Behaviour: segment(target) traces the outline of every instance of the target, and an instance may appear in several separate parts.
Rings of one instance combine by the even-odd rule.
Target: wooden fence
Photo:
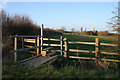
[[[101,45],[108,46],[117,46],[116,44],[100,43],[98,38],[96,38],[94,43],[92,42],[78,42],[68,41],[67,38],[62,39],[64,38],[61,36],[60,39],[44,38],[43,35],[43,25],[41,25],[41,36],[37,35],[39,36],[20,36],[14,35],[16,36],[12,36],[10,37],[14,38],[14,50],[10,52],[14,52],[14,60],[16,63],[17,59],[17,52],[26,50],[35,49],[36,47],[36,52],[32,52],[31,50],[32,53],[36,53],[37,55],[37,56],[42,54],[43,46],[56,46],[60,47],[60,50],[54,50],[52,51],[60,52],[60,55],[65,57],[79,59],[90,59],[95,60],[99,58],[99,54],[98,53],[110,55],[117,55],[119,56],[120,54],[116,53],[105,52],[101,52],[99,48]],[[70,49],[68,48],[68,44],[82,44],[87,45],[85,44],[90,45],[94,45],[95,47],[95,51],[79,50],[74,49]],[[82,57],[72,56],[68,56],[68,52],[79,52],[90,53],[94,53],[95,55],[96,56],[92,58],[90,57]],[[17,40],[18,38],[22,38],[22,49],[17,49]],[[60,44],[44,44],[43,41],[45,40],[56,41],[60,42]],[[99,59],[105,61],[109,61],[120,62],[120,60],[106,59]],[[35,46],[31,46],[23,44],[26,42],[33,43],[35,44]],[[28,48],[23,48],[25,47],[30,47]],[[28,39],[31,38],[33,39]]]

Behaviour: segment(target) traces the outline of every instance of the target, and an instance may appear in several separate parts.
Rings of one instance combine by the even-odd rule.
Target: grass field
[[[92,61],[86,60],[88,61],[82,60],[77,60],[71,59],[60,57],[60,58],[50,65],[47,64],[41,65],[38,67],[31,67],[31,68],[28,66],[15,65],[14,63],[7,62],[3,62],[3,68],[2,66],[3,73],[2,71],[3,77],[4,78],[119,78],[120,72],[118,64],[114,62],[105,62],[106,65],[108,65],[108,68],[104,69],[100,67],[96,66],[94,61]],[[63,34],[65,35],[60,35],[51,37],[49,38],[53,38],[60,39],[60,36],[63,36],[64,39],[66,37],[68,41],[74,41],[91,42],[95,42],[95,38],[98,36],[89,36],[83,35],[85,36],[77,35]],[[78,49],[83,50],[93,50],[93,52],[95,48],[94,46],[86,45],[81,45],[75,44],[77,45],[69,45],[69,48],[76,49],[79,47]],[[98,37],[102,43],[115,43],[115,40],[110,37],[106,37],[102,36],[103,37]],[[107,51],[112,52],[110,51],[114,48],[110,47],[107,47],[103,46],[99,48],[103,51]],[[94,58],[94,54],[84,53],[78,53],[78,56],[93,56]],[[102,55],[101,57],[109,58],[113,58],[118,59],[118,56],[112,56]],[[46,43],[58,43],[60,42],[47,41],[43,41]],[[69,55],[77,55],[77,53],[69,53]],[[54,49],[59,49],[59,47],[55,47]],[[29,54],[25,52],[25,55]],[[28,55],[29,56],[32,54]],[[23,53],[22,55],[24,55]]]

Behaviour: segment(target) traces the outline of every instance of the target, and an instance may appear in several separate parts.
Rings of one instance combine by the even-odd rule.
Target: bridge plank
[[[56,56],[53,56],[49,58],[41,56],[35,58],[22,63],[20,64],[25,65],[27,65],[31,67],[36,66],[40,66],[38,65],[43,64],[52,60],[58,57],[58,55],[54,55]]]

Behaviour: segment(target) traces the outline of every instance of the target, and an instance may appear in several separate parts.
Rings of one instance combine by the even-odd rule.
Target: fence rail
[[[88,57],[81,57],[73,56],[69,56],[69,58],[82,59],[92,60],[96,60],[96,58]],[[99,60],[106,61],[111,61],[116,62],[120,62],[120,60],[107,59],[101,59]]]
[[[92,51],[82,50],[70,49],[69,50],[69,51],[74,52],[80,52],[91,53],[95,53],[95,51]]]
[[[22,36],[18,35],[20,36],[14,35],[16,36],[12,35],[9,37],[13,38],[17,37],[18,38],[32,38],[41,37],[43,36]]]
[[[60,39],[44,38],[43,35],[43,25],[41,25],[41,36],[37,35],[39,36],[19,36],[15,35],[14,37],[12,34],[11,38],[14,38],[14,50],[10,52],[14,52],[14,59],[16,63],[17,59],[17,52],[22,51],[33,49],[36,49],[34,53],[33,51],[31,52],[38,55],[36,56],[40,55],[42,54],[43,46],[51,46],[60,47],[60,50],[50,50],[53,51],[60,52],[61,54],[61,56],[68,57],[68,58],[83,59],[89,59],[96,60],[99,56],[99,52],[100,54],[113,55],[117,55],[119,56],[120,54],[113,52],[114,53],[108,52],[101,52],[99,48],[101,46],[118,46],[117,44],[101,43],[100,42],[98,38],[95,39],[95,42],[81,42],[75,41],[77,42],[73,41],[68,41],[67,38],[62,39],[64,38],[61,36]],[[95,51],[82,50],[70,49],[69,50],[68,44],[81,44],[94,45],[95,47]],[[95,55],[96,56],[92,58],[90,57],[82,57],[70,56],[69,57],[68,52],[79,52],[90,53],[94,53]],[[43,43],[43,39],[44,40],[58,41],[61,43],[59,44],[47,44]],[[17,49],[17,38],[22,38],[22,49]],[[107,61],[111,61],[120,62],[120,60],[106,59],[99,59],[102,60]],[[34,43],[35,45],[33,46],[23,44],[26,42],[30,43]],[[28,39],[30,38],[35,38],[33,39]],[[28,47],[29,48],[24,48],[24,47]],[[41,54],[40,53],[41,50]]]
[[[70,41],[67,43],[72,44],[84,44],[95,45],[95,43],[89,42],[70,42]]]

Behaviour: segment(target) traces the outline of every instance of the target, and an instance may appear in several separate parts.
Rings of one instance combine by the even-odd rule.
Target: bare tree
[[[62,26],[61,29],[63,31],[67,30],[66,29],[65,26]]]
[[[113,32],[117,33],[117,35],[114,35],[113,39],[114,37],[114,41],[115,39],[118,45],[117,48],[115,48],[118,53],[120,53],[120,8],[118,7],[119,8],[114,8],[116,9],[111,12],[115,15],[110,19],[111,20],[106,23],[108,23],[110,28],[111,28]],[[120,2],[119,3],[120,5]]]
[[[72,27],[71,32],[74,33],[75,29],[73,28]]]
[[[83,32],[83,27],[81,27],[81,32]]]

